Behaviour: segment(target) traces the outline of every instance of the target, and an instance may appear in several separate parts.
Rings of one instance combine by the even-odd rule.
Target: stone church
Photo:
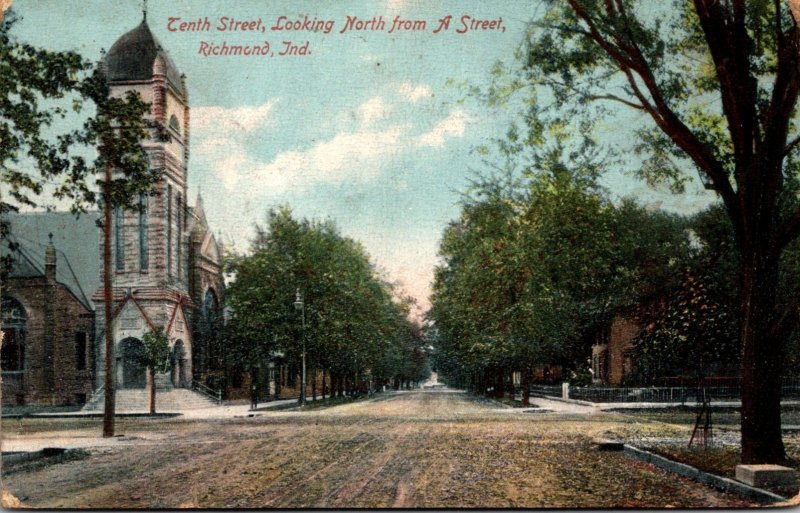
[[[115,41],[103,61],[113,96],[121,96],[131,90],[138,92],[144,101],[151,103],[151,117],[165,127],[168,135],[165,141],[147,140],[143,144],[152,166],[163,173],[155,195],[139,197],[139,209],[113,212],[112,243],[115,380],[118,388],[144,388],[147,375],[135,356],[142,351],[142,336],[150,330],[163,329],[169,338],[171,371],[156,378],[159,387],[191,388],[193,381],[203,381],[210,367],[210,346],[220,327],[224,286],[221,262],[222,249],[208,226],[199,193],[191,206],[188,197],[188,178],[190,109],[186,80],[152,33],[144,17],[141,24]],[[104,383],[104,302],[102,290],[102,234],[98,227],[99,211],[76,216],[58,212],[8,215],[10,233],[0,249],[15,262],[2,292],[2,404],[82,404]]]

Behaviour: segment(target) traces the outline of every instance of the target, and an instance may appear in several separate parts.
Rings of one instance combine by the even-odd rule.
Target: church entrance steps
[[[217,406],[216,403],[199,393],[186,389],[175,389],[162,391],[157,389],[156,398],[156,412],[171,412],[207,408]],[[148,389],[122,389],[116,391],[116,400],[115,409],[116,413],[133,412],[148,412],[150,396]],[[82,410],[88,412],[102,412],[104,407],[104,399],[103,394],[99,394],[94,400],[86,405]]]

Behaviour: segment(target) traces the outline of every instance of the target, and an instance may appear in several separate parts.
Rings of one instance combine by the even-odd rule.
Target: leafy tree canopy
[[[395,299],[392,287],[378,276],[363,247],[357,241],[340,235],[334,223],[294,219],[288,206],[268,212],[266,228],[257,227],[250,254],[231,257],[228,266],[237,276],[227,293],[228,303],[234,313],[228,329],[231,357],[242,365],[250,366],[265,362],[278,351],[292,362],[299,363],[303,336],[305,341],[308,365],[312,368],[327,369],[340,375],[370,371],[374,379],[418,380],[425,365],[421,329],[407,319],[408,306]],[[302,313],[294,307],[296,290],[301,292],[303,302]],[[300,328],[304,315],[305,329]]]
[[[631,163],[637,174],[652,184],[667,183],[678,193],[696,172],[717,193],[730,220],[738,255],[739,343],[742,349],[742,455],[745,463],[780,463],[785,459],[780,426],[780,380],[783,350],[798,318],[798,303],[778,296],[781,255],[800,233],[800,201],[793,186],[798,174],[797,154],[800,143],[796,112],[800,86],[800,31],[787,2],[697,0],[664,4],[633,0],[544,0],[520,51],[521,68],[505,76],[488,91],[489,101],[501,102],[517,91],[526,90],[527,147],[546,146],[553,132],[580,134],[572,148],[601,134],[610,157]],[[632,152],[638,159],[625,158]]]

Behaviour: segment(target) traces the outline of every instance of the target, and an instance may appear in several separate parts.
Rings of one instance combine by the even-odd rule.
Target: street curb
[[[321,407],[332,407],[360,401],[365,401],[374,400],[383,397],[388,397],[390,393],[396,391],[378,392],[374,393],[370,396],[366,396],[352,397],[348,396],[346,401],[337,402],[335,403],[330,401],[330,398],[313,400],[307,397],[308,406],[313,405]],[[290,398],[291,402],[282,402],[287,400],[281,400],[265,402],[260,406],[255,409],[248,410],[248,414],[270,411],[279,411],[293,409],[297,408],[297,411],[303,411],[298,403],[298,398]]]
[[[507,404],[497,400],[497,399],[490,397],[477,395],[477,397],[492,403],[498,407],[510,409],[518,409],[517,407]],[[518,408],[521,409],[523,408]]]
[[[101,412],[88,412],[84,413],[33,413],[21,416],[20,418],[57,419],[101,418],[105,415]],[[131,412],[129,413],[114,413],[115,417],[165,418],[172,418],[184,415],[178,412],[168,412],[151,414],[142,412]]]
[[[666,471],[671,472],[726,492],[734,492],[746,497],[768,502],[776,502],[788,500],[786,498],[768,491],[750,486],[735,480],[708,473],[691,466],[677,462],[656,454],[625,444],[622,451],[625,455],[656,466]]]
[[[575,404],[585,406],[590,406],[595,407],[597,403],[592,403],[592,402],[574,399],[565,399],[561,397],[544,395],[545,394],[537,394],[531,393],[532,396],[540,397],[545,399],[550,400],[567,403],[568,404]]]
[[[52,448],[46,448],[36,451],[24,451],[4,452],[2,455],[2,462],[4,465],[37,460],[60,455],[67,453],[68,449],[54,447]]]

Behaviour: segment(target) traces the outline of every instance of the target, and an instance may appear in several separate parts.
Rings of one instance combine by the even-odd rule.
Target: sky
[[[460,213],[459,199],[475,172],[485,168],[474,148],[502,135],[516,116],[513,110],[493,109],[466,95],[456,84],[466,81],[479,86],[490,82],[490,71],[497,61],[512,62],[529,21],[541,10],[538,0],[495,1],[345,0],[335,2],[258,0],[217,1],[203,0],[148,0],[147,23],[187,80],[190,108],[189,198],[201,191],[208,222],[227,246],[246,252],[255,222],[262,224],[269,208],[289,204],[298,217],[334,220],[343,234],[360,241],[380,270],[418,301],[420,311],[426,309],[442,230]],[[13,8],[22,19],[13,27],[18,39],[57,50],[75,50],[93,60],[142,20],[143,0],[14,0]],[[692,211],[710,201],[707,193],[695,184],[683,197],[658,192],[620,172],[611,169],[603,179],[615,197],[629,196],[676,211]],[[224,44],[263,47],[269,41],[271,56],[205,56],[201,50]],[[384,30],[344,30],[348,19],[365,22],[381,16]],[[487,30],[463,30],[462,17],[486,21]],[[179,30],[181,23],[207,20],[209,31]],[[277,55],[285,49],[285,40],[301,50],[307,44],[305,55]],[[329,32],[307,30],[315,21],[333,23]],[[248,31],[229,30],[234,21],[252,22]],[[394,20],[426,22],[425,28],[406,22],[393,32]],[[435,34],[441,18],[452,16],[449,26]],[[610,127],[608,138],[625,137]]]

